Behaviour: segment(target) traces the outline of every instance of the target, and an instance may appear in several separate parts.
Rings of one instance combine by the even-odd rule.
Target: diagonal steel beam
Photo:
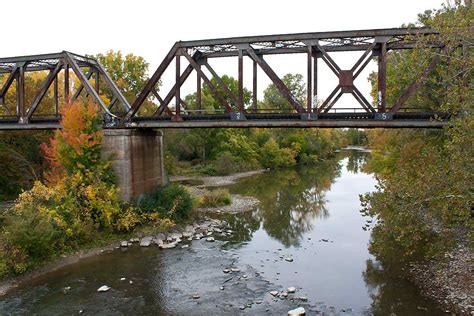
[[[81,84],[77,90],[75,92],[71,100],[74,101],[78,98],[84,88],[84,87],[81,82]],[[92,78],[93,73],[91,70],[90,72],[86,74],[87,81],[88,80],[90,80],[91,76]]]
[[[316,46],[318,49],[322,54],[323,55],[322,58],[333,72],[334,72],[336,76],[339,76],[341,70],[337,64],[329,55],[321,45],[317,42],[316,41]]]
[[[361,100],[358,94],[356,94],[353,90],[351,93],[356,100],[356,101],[360,102],[359,103],[365,111],[369,113],[370,111],[368,107],[367,109],[367,107],[362,99]]]
[[[98,72],[102,75],[109,87],[112,91],[114,97],[118,99],[124,108],[124,110],[128,112],[131,108],[131,107],[127,100],[113,80],[111,80],[110,76],[100,63],[96,62],[95,66],[100,71]],[[97,76],[97,83],[98,85],[98,80],[99,76]]]
[[[207,77],[201,69],[196,61],[184,50],[182,50],[182,53],[186,58],[190,64],[198,74],[204,81],[208,86],[215,97],[219,99],[219,100],[226,109],[228,113],[233,111],[232,107],[228,104],[224,97],[220,94],[216,87],[212,84],[211,80]]]
[[[220,77],[210,65],[207,61],[208,60],[204,60],[203,63],[203,64],[210,72],[227,95],[233,101],[236,107],[239,104],[239,100],[237,98],[230,90]]]
[[[26,117],[27,121],[29,121],[31,117],[36,110],[39,104],[44,97],[48,90],[51,85],[55,79],[57,75],[61,70],[62,66],[60,62],[58,62],[58,63],[54,69],[54,70],[50,71],[50,72],[44,81],[43,84],[38,92],[27,113]]]
[[[336,94],[339,90],[341,88],[340,85],[337,85],[334,89],[321,105],[317,110],[317,113],[321,113],[324,109],[330,102],[332,99]]]
[[[84,86],[86,90],[93,98],[99,105],[105,113],[106,113],[112,117],[116,117],[116,115],[112,114],[107,107],[100,97],[96,90],[92,87],[90,83],[87,79],[85,75],[78,65],[74,58],[69,52],[64,52],[66,58],[68,63],[71,67],[78,78]]]
[[[168,115],[173,115],[172,111],[169,109],[167,105],[168,105],[169,101],[171,101],[172,97],[173,94],[174,96],[174,92],[171,94],[171,98],[170,96],[169,99],[168,103],[165,102],[158,93],[154,87],[152,90],[152,94],[157,98],[160,104],[159,110],[162,106],[163,107],[165,111],[166,111]],[[174,91],[174,89],[172,90]]]
[[[11,85],[15,79],[17,75],[19,69],[18,65],[17,67],[16,65],[10,73],[1,90],[0,91],[0,98],[3,98]]]
[[[353,86],[353,91],[360,99],[365,105],[366,108],[371,112],[375,113],[376,111],[368,101],[363,95],[357,88],[358,87]]]
[[[127,114],[127,117],[130,118],[134,116],[142,105],[146,99],[160,79],[162,75],[169,65],[175,56],[180,43],[175,43],[151,78],[149,80],[132,105],[131,108]]]
[[[152,116],[158,116],[162,114],[165,110],[169,115],[173,115],[172,114],[171,110],[167,106],[170,102],[175,94],[175,90],[177,89],[178,85],[175,84],[165,98],[164,101],[155,112]],[[190,63],[185,69],[182,74],[181,74],[179,87],[183,86],[182,85],[187,79],[192,72],[194,68]],[[198,50],[197,52],[194,53],[192,58],[196,61],[200,58],[201,54]]]
[[[249,45],[244,45],[245,49],[248,53],[251,58],[256,62],[257,62],[262,69],[273,82],[282,95],[286,98],[290,105],[294,107],[298,113],[305,113],[305,109],[294,96],[282,80],[278,76],[273,70],[266,62],[264,59],[257,55],[254,49]]]
[[[341,89],[337,95],[331,102],[328,107],[327,106],[324,110],[325,113],[329,112],[329,111],[335,104],[344,93]]]
[[[426,78],[434,69],[436,66],[440,61],[441,60],[439,55],[435,55],[437,56],[433,57],[430,63],[427,68],[425,68],[421,75],[416,78],[413,83],[410,84],[410,85],[400,97],[398,100],[390,110],[393,113],[398,111],[407,99],[417,91],[420,87],[422,83]]]
[[[374,41],[368,48],[367,48],[363,54],[357,61],[351,69],[352,73],[354,73],[369,54],[373,55],[372,54],[373,50],[376,44]],[[365,62],[364,65],[358,70],[361,71],[367,65]],[[371,57],[369,57],[368,59],[370,62]]]

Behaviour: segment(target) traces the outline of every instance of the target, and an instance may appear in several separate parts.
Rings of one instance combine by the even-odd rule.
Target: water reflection
[[[248,235],[238,237],[250,241],[252,233],[262,226],[269,236],[275,238],[287,247],[300,245],[302,235],[313,229],[314,219],[326,219],[330,215],[326,206],[327,199],[325,194],[330,188],[336,177],[340,176],[341,168],[340,159],[334,159],[309,167],[301,167],[293,169],[284,169],[278,170],[241,181],[230,188],[231,192],[238,192],[239,194],[256,196],[261,202],[258,208],[251,214],[237,217],[232,223],[237,230],[244,228],[241,232]]]
[[[358,151],[351,151],[350,153],[346,151],[346,155],[348,159],[348,161],[346,167],[348,171],[354,174],[365,171],[364,170],[365,164],[367,163],[369,156],[370,152]]]
[[[362,275],[372,301],[369,311],[371,315],[446,315],[434,305],[432,301],[426,299],[420,296],[418,289],[401,276],[401,271],[396,269],[386,270],[376,261],[370,259],[366,261],[366,268]]]

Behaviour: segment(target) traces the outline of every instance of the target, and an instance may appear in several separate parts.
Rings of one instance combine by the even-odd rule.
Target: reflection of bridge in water
[[[6,58],[0,58],[0,73],[4,78],[0,91],[0,105],[4,115],[0,119],[0,129],[53,129],[59,127],[59,109],[64,102],[76,99],[82,95],[88,96],[98,103],[104,115],[104,127],[109,128],[184,128],[207,127],[335,127],[438,128],[447,124],[448,114],[436,112],[421,105],[416,108],[404,107],[405,101],[413,95],[440,60],[439,53],[432,59],[427,67],[406,89],[394,104],[387,104],[387,54],[393,51],[415,48],[415,41],[421,38],[426,40],[425,49],[442,51],[444,45],[437,40],[437,33],[429,28],[398,28],[386,29],[290,34],[176,42],[131,106],[105,70],[96,60],[67,52],[41,55]],[[267,62],[265,55],[302,54],[307,56],[307,96],[304,104],[297,100],[290,90]],[[291,107],[286,111],[259,108],[257,100],[258,68],[266,74]],[[355,85],[354,81],[375,56],[378,64],[378,96],[375,108]],[[238,90],[236,94],[231,91],[209,63],[210,59],[232,57],[237,58],[238,74]],[[320,105],[316,102],[321,96],[318,92],[318,63],[321,59],[339,80],[336,86]],[[181,97],[181,88],[192,72],[196,73],[196,101],[194,105],[187,104]],[[245,58],[249,58],[253,63],[252,95],[250,103],[245,105],[243,75]],[[354,52],[363,52],[351,69],[342,69],[331,56],[334,52]],[[29,73],[47,72],[40,88],[32,95],[27,95],[25,88]],[[165,72],[174,61],[175,67],[175,82],[165,95],[157,88]],[[201,90],[204,83],[219,102],[221,107],[211,110],[202,108]],[[344,94],[352,94],[356,108],[339,108],[333,107]],[[72,80],[78,84],[76,88],[71,87]],[[187,64],[182,68],[182,59]],[[11,91],[15,81],[16,89]]]

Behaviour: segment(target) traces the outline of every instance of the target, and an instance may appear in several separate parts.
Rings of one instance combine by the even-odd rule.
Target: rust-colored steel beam
[[[432,59],[430,63],[424,70],[420,76],[418,76],[402,95],[400,97],[390,110],[392,113],[396,112],[401,108],[405,101],[419,89],[422,83],[426,78],[434,69],[436,66],[440,61],[440,55],[435,55]]]
[[[42,101],[47,95],[50,88],[53,83],[52,99],[54,108],[48,110],[47,115],[52,115],[57,118],[59,114],[59,82],[58,77],[60,72],[64,71],[64,88],[63,93],[65,103],[69,102],[71,90],[70,85],[70,75],[69,70],[71,68],[81,83],[78,89],[74,91],[73,100],[80,94],[82,90],[86,89],[88,95],[92,96],[95,102],[99,104],[102,110],[111,117],[117,117],[108,110],[108,108],[99,96],[99,78],[102,78],[107,85],[111,90],[116,98],[120,100],[125,100],[125,108],[127,112],[130,107],[121,93],[105,71],[94,59],[64,51],[60,53],[25,56],[6,58],[0,58],[0,73],[5,73],[9,69],[9,74],[0,90],[0,100],[6,113],[10,116],[9,108],[4,104],[6,103],[5,96],[13,82],[16,81],[16,112],[14,116],[19,124],[29,124],[34,121]],[[26,93],[31,89],[25,89],[27,74],[38,71],[48,72],[38,91],[34,95],[26,96]],[[88,81],[95,73],[95,87]],[[32,99],[32,103],[27,107],[25,99]],[[89,69],[89,75],[84,74],[83,68]],[[4,123],[0,118],[0,124]],[[9,121],[13,118],[9,116]]]
[[[267,75],[272,81],[280,92],[295,109],[299,113],[304,113],[305,111],[301,104],[299,102],[294,96],[282,80],[278,76],[271,67],[267,64],[265,60],[256,54],[252,47],[246,45],[246,50],[254,61],[258,63],[261,68]]]

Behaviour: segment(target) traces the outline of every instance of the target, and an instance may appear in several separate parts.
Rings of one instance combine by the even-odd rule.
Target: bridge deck
[[[312,119],[306,119],[299,114],[293,113],[282,114],[266,113],[250,113],[245,115],[245,119],[235,120],[230,114],[197,115],[182,115],[182,121],[173,121],[171,116],[149,117],[135,117],[131,122],[124,124],[119,124],[113,127],[104,127],[109,129],[116,128],[144,128],[153,129],[158,128],[162,129],[173,128],[246,128],[250,127],[271,128],[280,128],[284,127],[293,128],[441,128],[448,124],[448,116],[442,113],[407,112],[394,114],[392,118],[388,120],[376,119],[375,114],[367,113],[322,113]],[[52,117],[34,118],[27,124],[19,124],[16,117],[0,119],[0,130],[51,129],[60,129],[59,117]]]

